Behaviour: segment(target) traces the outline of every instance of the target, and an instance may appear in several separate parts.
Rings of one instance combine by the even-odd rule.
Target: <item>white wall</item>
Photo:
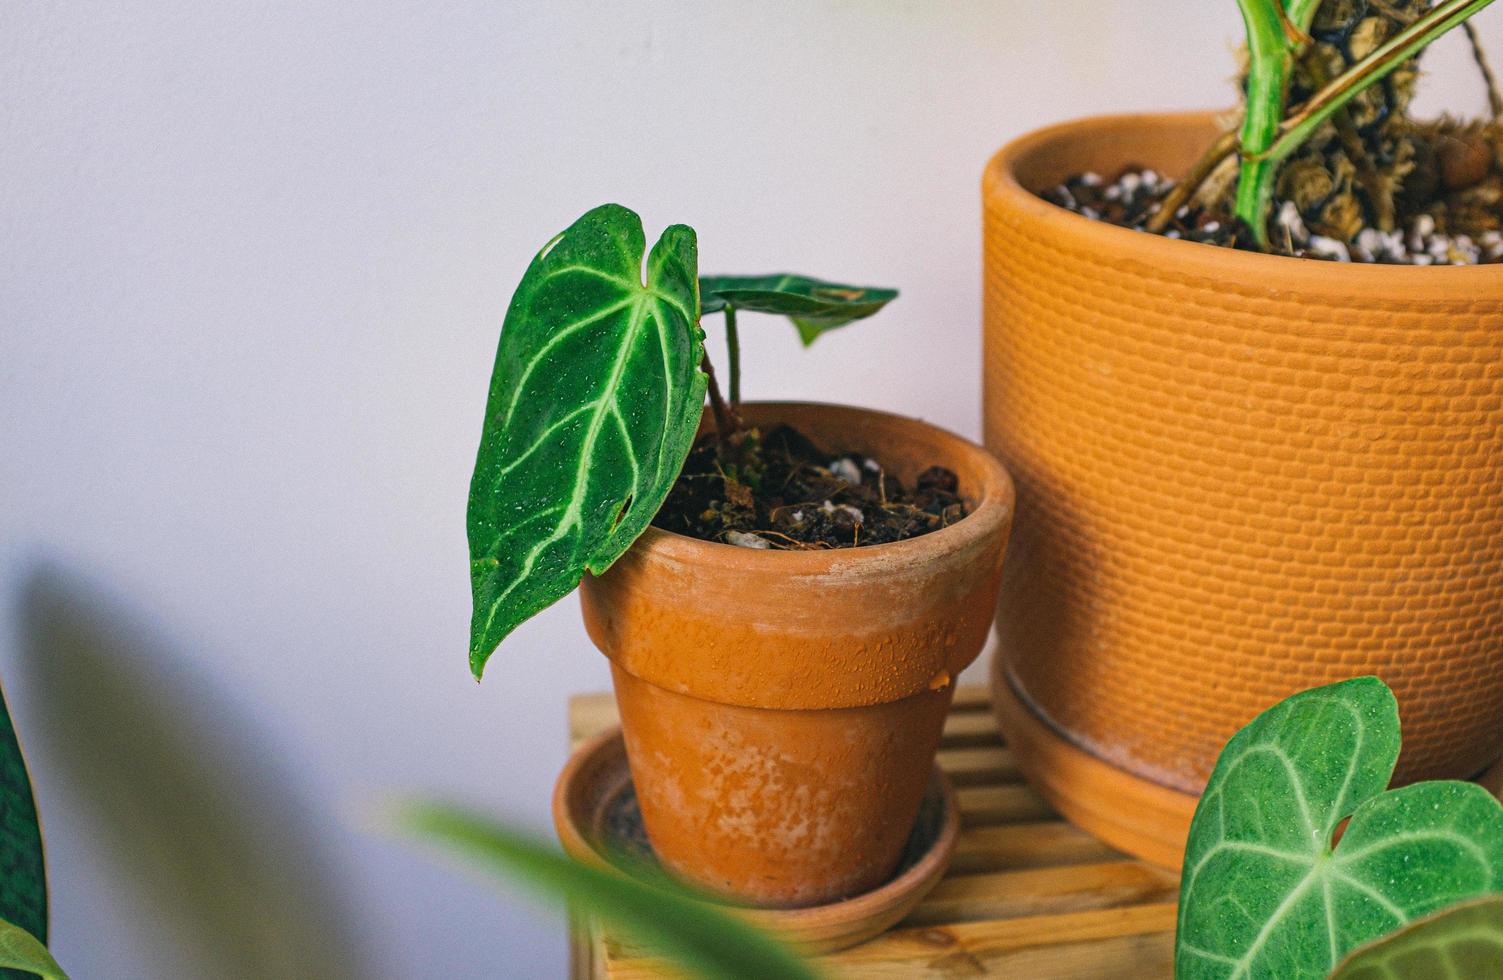
[[[29,750],[49,836],[57,956],[81,978],[234,976],[545,977],[563,974],[563,933],[557,919],[370,829],[369,809],[387,793],[423,793],[473,802],[546,831],[551,780],[565,757],[565,698],[609,683],[569,600],[517,631],[478,687],[467,675],[466,489],[497,332],[511,288],[537,247],[588,207],[614,199],[641,211],[652,234],[674,220],[696,226],[707,271],[795,270],[903,287],[891,311],[801,352],[790,329],[771,321],[747,323],[747,393],[855,401],[922,416],[972,435],[978,433],[978,178],[985,159],[1003,140],[1044,122],[1096,111],[1224,104],[1238,23],[1233,1],[692,2],[141,2],[104,5],[11,0],[0,11],[0,671]],[[1425,101],[1475,113],[1485,102],[1463,48],[1451,39]],[[1503,15],[1480,21],[1503,65]]]

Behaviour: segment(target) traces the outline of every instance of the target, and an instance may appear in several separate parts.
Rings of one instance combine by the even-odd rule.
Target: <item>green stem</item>
[[[735,307],[727,303],[724,310],[728,355],[728,386],[730,403],[733,409],[740,407],[740,349]]]
[[[1256,162],[1275,167],[1305,142],[1316,129],[1360,93],[1396,69],[1441,35],[1459,25],[1490,4],[1493,0],[1443,0],[1439,4],[1405,27],[1314,95],[1298,112],[1285,121],[1277,138],[1256,152]],[[1244,155],[1248,156],[1248,148],[1244,145]]]
[[[1249,58],[1245,112],[1240,139],[1243,157],[1233,212],[1250,228],[1258,245],[1267,246],[1267,214],[1270,206],[1277,163],[1264,160],[1263,155],[1276,139],[1284,115],[1290,74],[1303,37],[1307,32],[1321,0],[1293,0],[1286,8],[1280,0],[1238,0],[1247,35]]]

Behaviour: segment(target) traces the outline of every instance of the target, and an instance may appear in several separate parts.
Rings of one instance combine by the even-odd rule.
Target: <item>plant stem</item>
[[[741,399],[740,392],[740,358],[739,337],[736,319],[736,311],[734,306],[726,303],[724,311],[728,355],[729,377],[729,395],[730,403],[733,408],[739,407]]]
[[[1396,34],[1322,89],[1284,122],[1277,137],[1260,150],[1253,151],[1244,143],[1244,161],[1275,167],[1305,141],[1316,129],[1354,97],[1393,71],[1442,34],[1457,26],[1490,4],[1493,0],[1444,0]]]
[[[1295,50],[1300,50],[1314,42],[1307,30],[1308,22],[1302,24],[1293,19],[1288,9],[1280,2],[1274,2],[1274,8],[1287,45]],[[1313,14],[1313,5],[1310,10]]]
[[[1500,95],[1498,85],[1476,31],[1469,21],[1462,25],[1466,33],[1473,52],[1474,59],[1482,75],[1487,92],[1491,117],[1496,120],[1503,117],[1503,95]]]
[[[1219,164],[1238,149],[1238,132],[1234,127],[1220,136],[1166,196],[1159,209],[1145,225],[1147,231],[1157,234],[1164,230],[1180,208],[1188,202]]]
[[[742,427],[742,422],[735,407],[727,404],[720,390],[713,367],[708,355],[702,356],[701,369],[707,376],[707,391],[716,427],[717,439],[722,447],[726,446],[729,438]]]
[[[1282,0],[1238,0],[1247,35],[1249,57],[1245,111],[1240,140],[1243,159],[1234,206],[1235,214],[1249,227],[1259,247],[1267,247],[1267,215],[1271,202],[1277,162],[1265,160],[1262,156],[1277,137],[1285,109],[1289,79],[1296,56],[1308,39],[1307,33],[1320,0],[1292,0],[1286,8]]]

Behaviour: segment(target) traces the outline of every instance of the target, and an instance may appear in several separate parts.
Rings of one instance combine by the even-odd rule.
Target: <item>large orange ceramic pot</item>
[[[1112,116],[1048,128],[1007,145],[990,163],[984,176],[985,433],[1017,481],[1019,516],[999,611],[995,690],[1002,727],[1033,780],[1066,816],[1122,848],[1166,865],[1178,865],[1193,805],[1225,740],[1259,711],[1296,690],[1362,674],[1377,674],[1397,691],[1405,735],[1397,778],[1473,777],[1503,754],[1503,266],[1427,268],[1339,264],[1249,253],[1173,240],[1094,222],[1042,201],[1033,193],[1085,169],[1111,175],[1130,162],[1182,174],[1218,131],[1213,115]]]
[[[743,406],[751,425],[791,424],[824,449],[875,456],[909,486],[921,470],[937,463],[955,471],[973,510],[951,527],[905,541],[860,548],[796,552],[736,548],[651,528],[602,577],[585,577],[581,592],[585,624],[593,641],[610,659],[630,767],[646,830],[660,861],[679,877],[735,900],[768,907],[804,907],[858,894],[880,885],[895,869],[926,789],[957,674],[980,653],[992,621],[1013,507],[1013,487],[1004,469],[983,448],[925,423],[882,413],[830,405],[767,403]]]

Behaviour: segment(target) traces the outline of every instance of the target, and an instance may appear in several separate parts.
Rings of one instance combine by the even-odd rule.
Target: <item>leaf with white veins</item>
[[[1399,716],[1393,693],[1376,677],[1362,677],[1298,693],[1261,714],[1233,737],[1219,758],[1193,819],[1182,874],[1176,947],[1177,979],[1323,978],[1351,949],[1455,902],[1503,890],[1503,808],[1482,786],[1456,781],[1424,782],[1385,792],[1400,750]],[[1330,843],[1339,823],[1351,818],[1337,846]]]
[[[573,590],[585,572],[602,573],[645,531],[683,465],[701,416],[706,380],[700,369],[704,336],[698,325],[697,250],[694,230],[680,224],[668,227],[650,253],[643,278],[644,231],[636,213],[610,203],[587,213],[536,256],[514,295],[501,334],[469,500],[468,521],[473,601],[470,659],[477,678],[492,651],[517,625]]]

